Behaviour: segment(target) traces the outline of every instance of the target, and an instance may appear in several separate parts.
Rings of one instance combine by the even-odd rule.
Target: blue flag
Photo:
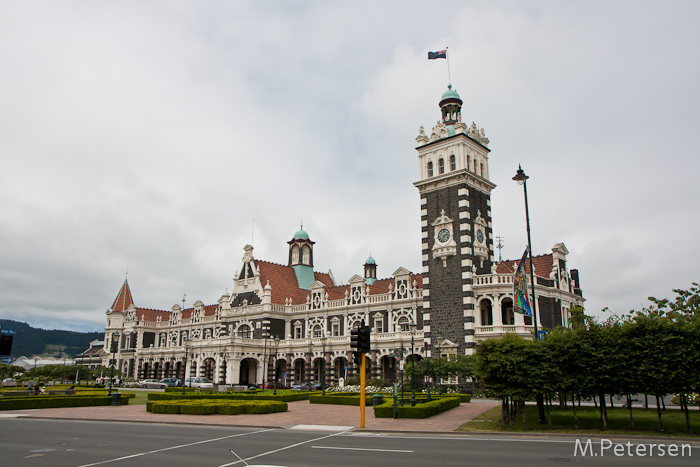
[[[447,49],[435,52],[428,52],[428,58],[429,60],[441,58],[447,58]]]

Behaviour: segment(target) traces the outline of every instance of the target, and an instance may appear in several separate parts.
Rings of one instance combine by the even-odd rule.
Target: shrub
[[[419,403],[415,406],[398,406],[397,413],[398,418],[411,418],[420,419],[427,418],[445,411],[449,409],[460,405],[460,400],[456,397],[442,397],[430,402],[423,402]],[[393,418],[393,399],[378,406],[374,407],[375,417],[380,418]]]

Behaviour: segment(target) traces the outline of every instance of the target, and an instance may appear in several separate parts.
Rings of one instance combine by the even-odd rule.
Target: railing
[[[519,325],[496,325],[494,326],[477,326],[475,329],[477,334],[504,334],[508,333],[525,334],[529,334],[534,328],[533,326]]]
[[[486,275],[482,275],[476,276],[476,285],[480,285],[501,284],[506,285],[508,284],[513,285],[513,274],[488,274]]]

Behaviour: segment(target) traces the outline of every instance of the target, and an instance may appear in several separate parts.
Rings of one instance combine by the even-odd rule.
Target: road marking
[[[0,418],[10,418],[25,417],[30,415],[28,414],[15,414],[12,413],[8,414],[0,414]]]
[[[341,447],[321,446],[311,446],[312,448],[321,449],[345,450],[364,451],[388,452],[407,453],[413,453],[413,450],[404,450],[384,449],[362,448]]]
[[[238,464],[242,462],[247,465],[247,461],[248,461],[271,454],[279,452],[299,446],[313,442],[321,440],[340,435],[343,432],[339,432],[313,439],[297,443],[284,447],[266,452],[237,461],[230,463],[224,464],[217,467],[227,467]]]
[[[288,428],[291,430],[304,430],[327,431],[341,431],[346,432],[354,429],[354,426],[337,426],[315,425],[298,425]]]
[[[274,429],[266,429],[257,431],[233,435],[217,438],[195,442],[161,449],[139,453],[130,455],[89,464],[85,464],[77,467],[88,467],[110,463],[133,458],[166,451],[212,442],[231,438],[272,431]]]

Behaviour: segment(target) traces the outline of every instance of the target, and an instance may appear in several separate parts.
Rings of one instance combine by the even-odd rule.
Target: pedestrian
[[[35,383],[32,377],[28,383],[28,390],[30,390],[30,391],[34,389]]]

